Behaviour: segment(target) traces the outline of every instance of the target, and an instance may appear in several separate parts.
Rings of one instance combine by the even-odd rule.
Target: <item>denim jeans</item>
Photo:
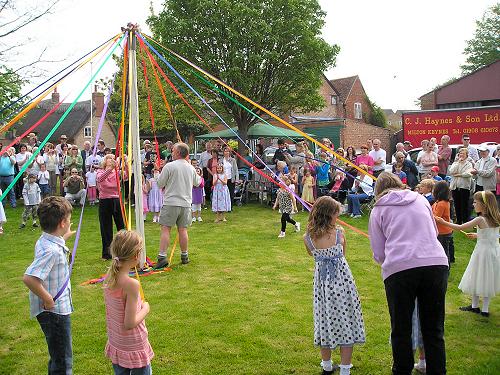
[[[361,203],[367,200],[369,197],[368,195],[364,193],[359,193],[361,194],[349,194],[347,195],[348,207],[348,212],[353,214],[354,215],[361,215]]]
[[[14,179],[14,178],[13,174],[9,176],[0,176],[0,189],[4,192],[5,192],[7,188]],[[9,191],[8,195],[10,202],[11,207],[16,207],[16,203],[15,192],[14,187]]]
[[[48,371],[48,375],[71,375],[73,362],[72,353],[72,347],[71,324],[70,315],[61,315],[46,311],[41,313],[36,317],[45,336],[47,342],[49,354]]]
[[[115,375],[151,375],[152,373],[152,369],[150,364],[144,367],[140,368],[128,369],[120,366],[116,364],[113,364],[113,368],[114,372]]]
[[[448,275],[448,266],[429,266],[409,269],[395,273],[384,280],[386,294],[391,320],[391,340],[393,356],[392,374],[412,375],[414,362],[411,337],[412,331],[412,317],[415,305],[415,298],[418,302],[418,311],[426,358],[426,373],[430,375],[441,375],[446,374],[446,360],[444,336],[445,303]]]

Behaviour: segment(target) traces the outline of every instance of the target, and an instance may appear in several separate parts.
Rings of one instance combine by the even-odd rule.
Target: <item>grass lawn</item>
[[[180,266],[179,252],[175,253],[173,271],[145,277],[142,281],[146,297],[151,306],[151,314],[146,318],[151,343],[156,355],[152,363],[155,374],[320,374],[319,351],[313,347],[312,292],[313,261],[305,252],[301,234],[293,233],[290,226],[285,239],[278,239],[280,215],[266,207],[255,204],[236,208],[225,224],[213,224],[214,215],[208,210],[203,211],[204,223],[196,223],[190,230],[190,265]],[[47,350],[45,340],[37,322],[29,318],[28,292],[20,279],[33,258],[34,245],[40,233],[39,228],[18,229],[23,205],[15,209],[6,208],[7,222],[0,240],[2,272],[0,276],[0,374],[46,374]],[[107,264],[100,259],[101,245],[96,206],[85,209],[83,229],[72,278],[72,291],[75,310],[72,316],[74,374],[108,374],[112,372],[110,363],[103,353],[106,340],[104,305],[101,285],[80,286],[82,282],[105,273]],[[456,232],[455,237],[457,263],[451,269],[447,298],[446,341],[449,374],[500,374],[500,298],[492,299],[490,319],[459,311],[458,307],[470,303],[469,297],[462,294],[457,287],[475,243]],[[352,374],[390,374],[392,359],[389,341],[389,318],[379,266],[373,262],[368,239],[347,229],[347,257],[355,278],[361,299],[367,334],[367,344],[355,347]],[[149,217],[146,226],[146,243],[149,256],[156,257],[159,240],[159,228]],[[363,230],[367,231],[367,217],[357,220],[345,219]],[[305,227],[308,215],[300,213],[297,218]],[[72,220],[76,227],[80,210],[76,209]],[[419,228],[406,228],[410,232]]]

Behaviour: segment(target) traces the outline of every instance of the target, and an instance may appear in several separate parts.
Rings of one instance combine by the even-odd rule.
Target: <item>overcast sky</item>
[[[415,100],[441,83],[460,75],[460,66],[465,60],[462,54],[466,40],[473,37],[476,20],[480,19],[487,8],[495,4],[495,0],[458,1],[454,0],[422,0],[415,2],[396,0],[359,1],[318,0],[326,14],[323,36],[327,42],[337,44],[341,47],[336,66],[325,73],[329,80],[358,74],[370,99],[383,108],[402,109],[416,109]],[[46,56],[54,60],[63,59],[67,60],[46,66],[49,76],[120,31],[120,27],[130,21],[139,23],[147,32],[145,21],[149,13],[149,0],[124,1],[110,0],[60,0],[53,14],[26,28],[25,32],[16,33],[11,42],[26,41],[29,36],[34,41],[21,49],[18,63],[31,56],[43,46],[48,46]],[[72,98],[76,97],[90,77],[90,67],[84,67],[81,72],[59,88],[62,97],[72,90]],[[99,77],[110,76],[113,72],[113,67],[109,64]],[[36,0],[17,0],[17,4],[41,4]],[[161,9],[162,0],[153,0],[155,13]],[[89,89],[81,99],[88,99],[91,94]],[[99,63],[95,62],[93,66],[94,71]]]

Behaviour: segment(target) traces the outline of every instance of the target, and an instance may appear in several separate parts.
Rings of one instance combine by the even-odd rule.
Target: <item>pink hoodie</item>
[[[382,275],[384,280],[392,274],[409,269],[426,266],[444,265],[448,267],[448,260],[442,246],[437,239],[438,231],[432,214],[432,210],[426,198],[415,192],[408,190],[393,190],[377,201],[371,213],[369,223],[369,235],[375,261],[382,265]]]

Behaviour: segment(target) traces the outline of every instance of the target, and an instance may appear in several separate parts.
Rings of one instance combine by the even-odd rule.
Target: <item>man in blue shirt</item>
[[[4,192],[12,182],[14,178],[14,168],[16,161],[13,151],[4,149],[4,153],[0,156],[0,189]],[[10,202],[12,208],[16,208],[16,199],[14,189],[11,189],[8,194]]]

